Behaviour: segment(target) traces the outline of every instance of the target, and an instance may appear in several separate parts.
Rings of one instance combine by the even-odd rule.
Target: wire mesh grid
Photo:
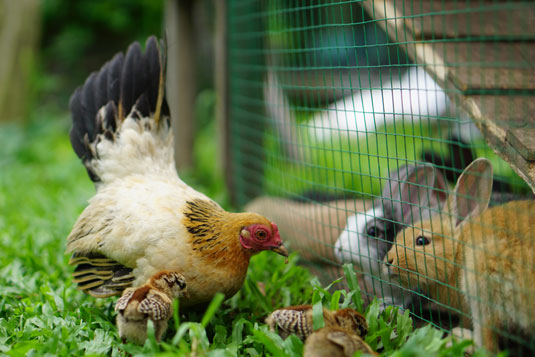
[[[362,274],[360,280],[364,295],[410,310],[414,317],[447,330],[463,326],[468,335],[489,349],[512,348],[535,351],[531,328],[535,326],[532,295],[535,281],[535,246],[530,240],[533,202],[503,202],[533,199],[530,173],[534,83],[535,4],[519,1],[267,1],[228,1],[228,74],[231,157],[233,177],[232,187],[237,204],[266,215],[278,223],[285,238],[317,274],[331,281],[341,276],[341,263],[353,263]]]

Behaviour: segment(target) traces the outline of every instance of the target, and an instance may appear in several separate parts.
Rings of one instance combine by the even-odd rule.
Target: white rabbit
[[[433,125],[448,112],[451,103],[446,93],[423,68],[414,66],[406,70],[401,76],[378,78],[373,84],[373,88],[368,88],[357,90],[352,94],[332,103],[326,108],[318,112],[307,120],[305,127],[312,137],[318,140],[329,139],[333,133],[343,133],[353,137],[362,137],[375,132],[380,127],[394,124],[395,120],[405,118],[423,126]],[[289,103],[274,72],[269,70],[264,85],[264,93],[266,112],[277,130],[287,155],[294,159],[302,157],[299,149],[303,147],[301,134],[297,128],[295,116],[291,111]],[[463,129],[460,133],[467,131]]]
[[[428,125],[444,115],[450,104],[450,100],[445,92],[423,68],[414,66],[405,71],[401,77],[395,77],[386,79],[382,78],[379,83],[373,84],[375,88],[359,90],[351,97],[346,97],[332,104],[325,110],[316,115],[309,123],[311,132],[317,139],[324,139],[329,137],[333,129],[356,136],[365,135],[370,132],[375,132],[378,126],[393,124],[397,120],[408,117],[416,122],[421,120],[422,125]]]
[[[385,304],[403,307],[411,300],[411,294],[394,286],[378,289],[373,281],[380,278],[383,259],[389,249],[396,234],[404,224],[429,218],[433,211],[439,210],[447,197],[447,185],[442,172],[431,165],[409,165],[401,167],[392,171],[383,188],[382,197],[374,201],[371,210],[348,217],[346,226],[335,244],[334,252],[337,259],[340,263],[353,263],[359,265],[364,275],[366,287],[371,289],[376,295],[381,295]]]
[[[494,352],[498,351],[498,339],[500,331],[506,330],[532,336],[535,325],[534,305],[535,283],[535,201],[515,201],[488,209],[492,186],[492,167],[488,159],[477,159],[468,166],[459,178],[454,191],[448,198],[441,214],[428,220],[416,223],[398,234],[392,247],[385,258],[385,269],[392,279],[397,279],[405,288],[418,289],[435,301],[472,318],[475,343]]]

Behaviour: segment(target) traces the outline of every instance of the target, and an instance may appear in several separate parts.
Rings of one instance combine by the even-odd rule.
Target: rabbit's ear
[[[411,172],[416,168],[414,165],[405,165],[394,169],[389,172],[388,178],[383,186],[382,197],[388,199],[399,198],[399,193],[401,184],[406,181],[409,174]]]
[[[382,214],[383,218],[401,223],[401,219],[395,211],[399,211],[400,203],[400,186],[402,181],[406,181],[407,171],[414,169],[414,165],[404,165],[406,166],[401,166],[390,171],[388,177],[383,185],[382,195],[379,202],[383,211]]]
[[[449,203],[451,212],[456,218],[456,226],[468,217],[477,215],[487,209],[492,191],[493,177],[493,169],[489,160],[485,158],[480,158],[473,161],[464,171],[459,178],[453,194],[450,196]]]
[[[437,170],[434,166],[427,164],[407,167],[404,177],[400,175],[399,194],[398,198],[400,198],[399,202],[395,202],[396,208],[394,211],[398,217],[394,217],[396,221],[408,224],[426,219],[432,215],[432,211],[440,209],[446,200],[447,196],[447,186],[445,178],[441,171]]]

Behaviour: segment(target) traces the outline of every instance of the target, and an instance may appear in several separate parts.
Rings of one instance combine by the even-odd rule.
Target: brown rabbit
[[[431,298],[454,309],[458,309],[472,318],[475,344],[496,352],[498,348],[498,331],[508,330],[532,332],[535,327],[534,301],[535,285],[535,201],[516,201],[487,209],[492,189],[492,167],[488,159],[477,159],[468,166],[459,178],[453,194],[449,196],[443,212],[429,220],[417,223],[398,234],[394,244],[386,256],[386,268],[392,279],[399,279],[401,284],[412,289],[419,288]]]

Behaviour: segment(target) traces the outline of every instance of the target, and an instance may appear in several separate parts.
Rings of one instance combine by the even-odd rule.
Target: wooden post
[[[27,102],[30,88],[28,83],[36,52],[40,34],[40,1],[34,0],[22,0],[18,1],[6,0],[0,0],[0,53],[1,57],[0,62],[0,120],[18,120],[23,119],[28,110]]]
[[[175,159],[178,171],[191,167],[193,163],[193,141],[195,128],[194,121],[194,107],[196,92],[196,70],[193,22],[193,1],[187,0],[166,0],[165,22],[168,46],[167,85],[167,99],[171,110],[173,131],[175,140]]]

